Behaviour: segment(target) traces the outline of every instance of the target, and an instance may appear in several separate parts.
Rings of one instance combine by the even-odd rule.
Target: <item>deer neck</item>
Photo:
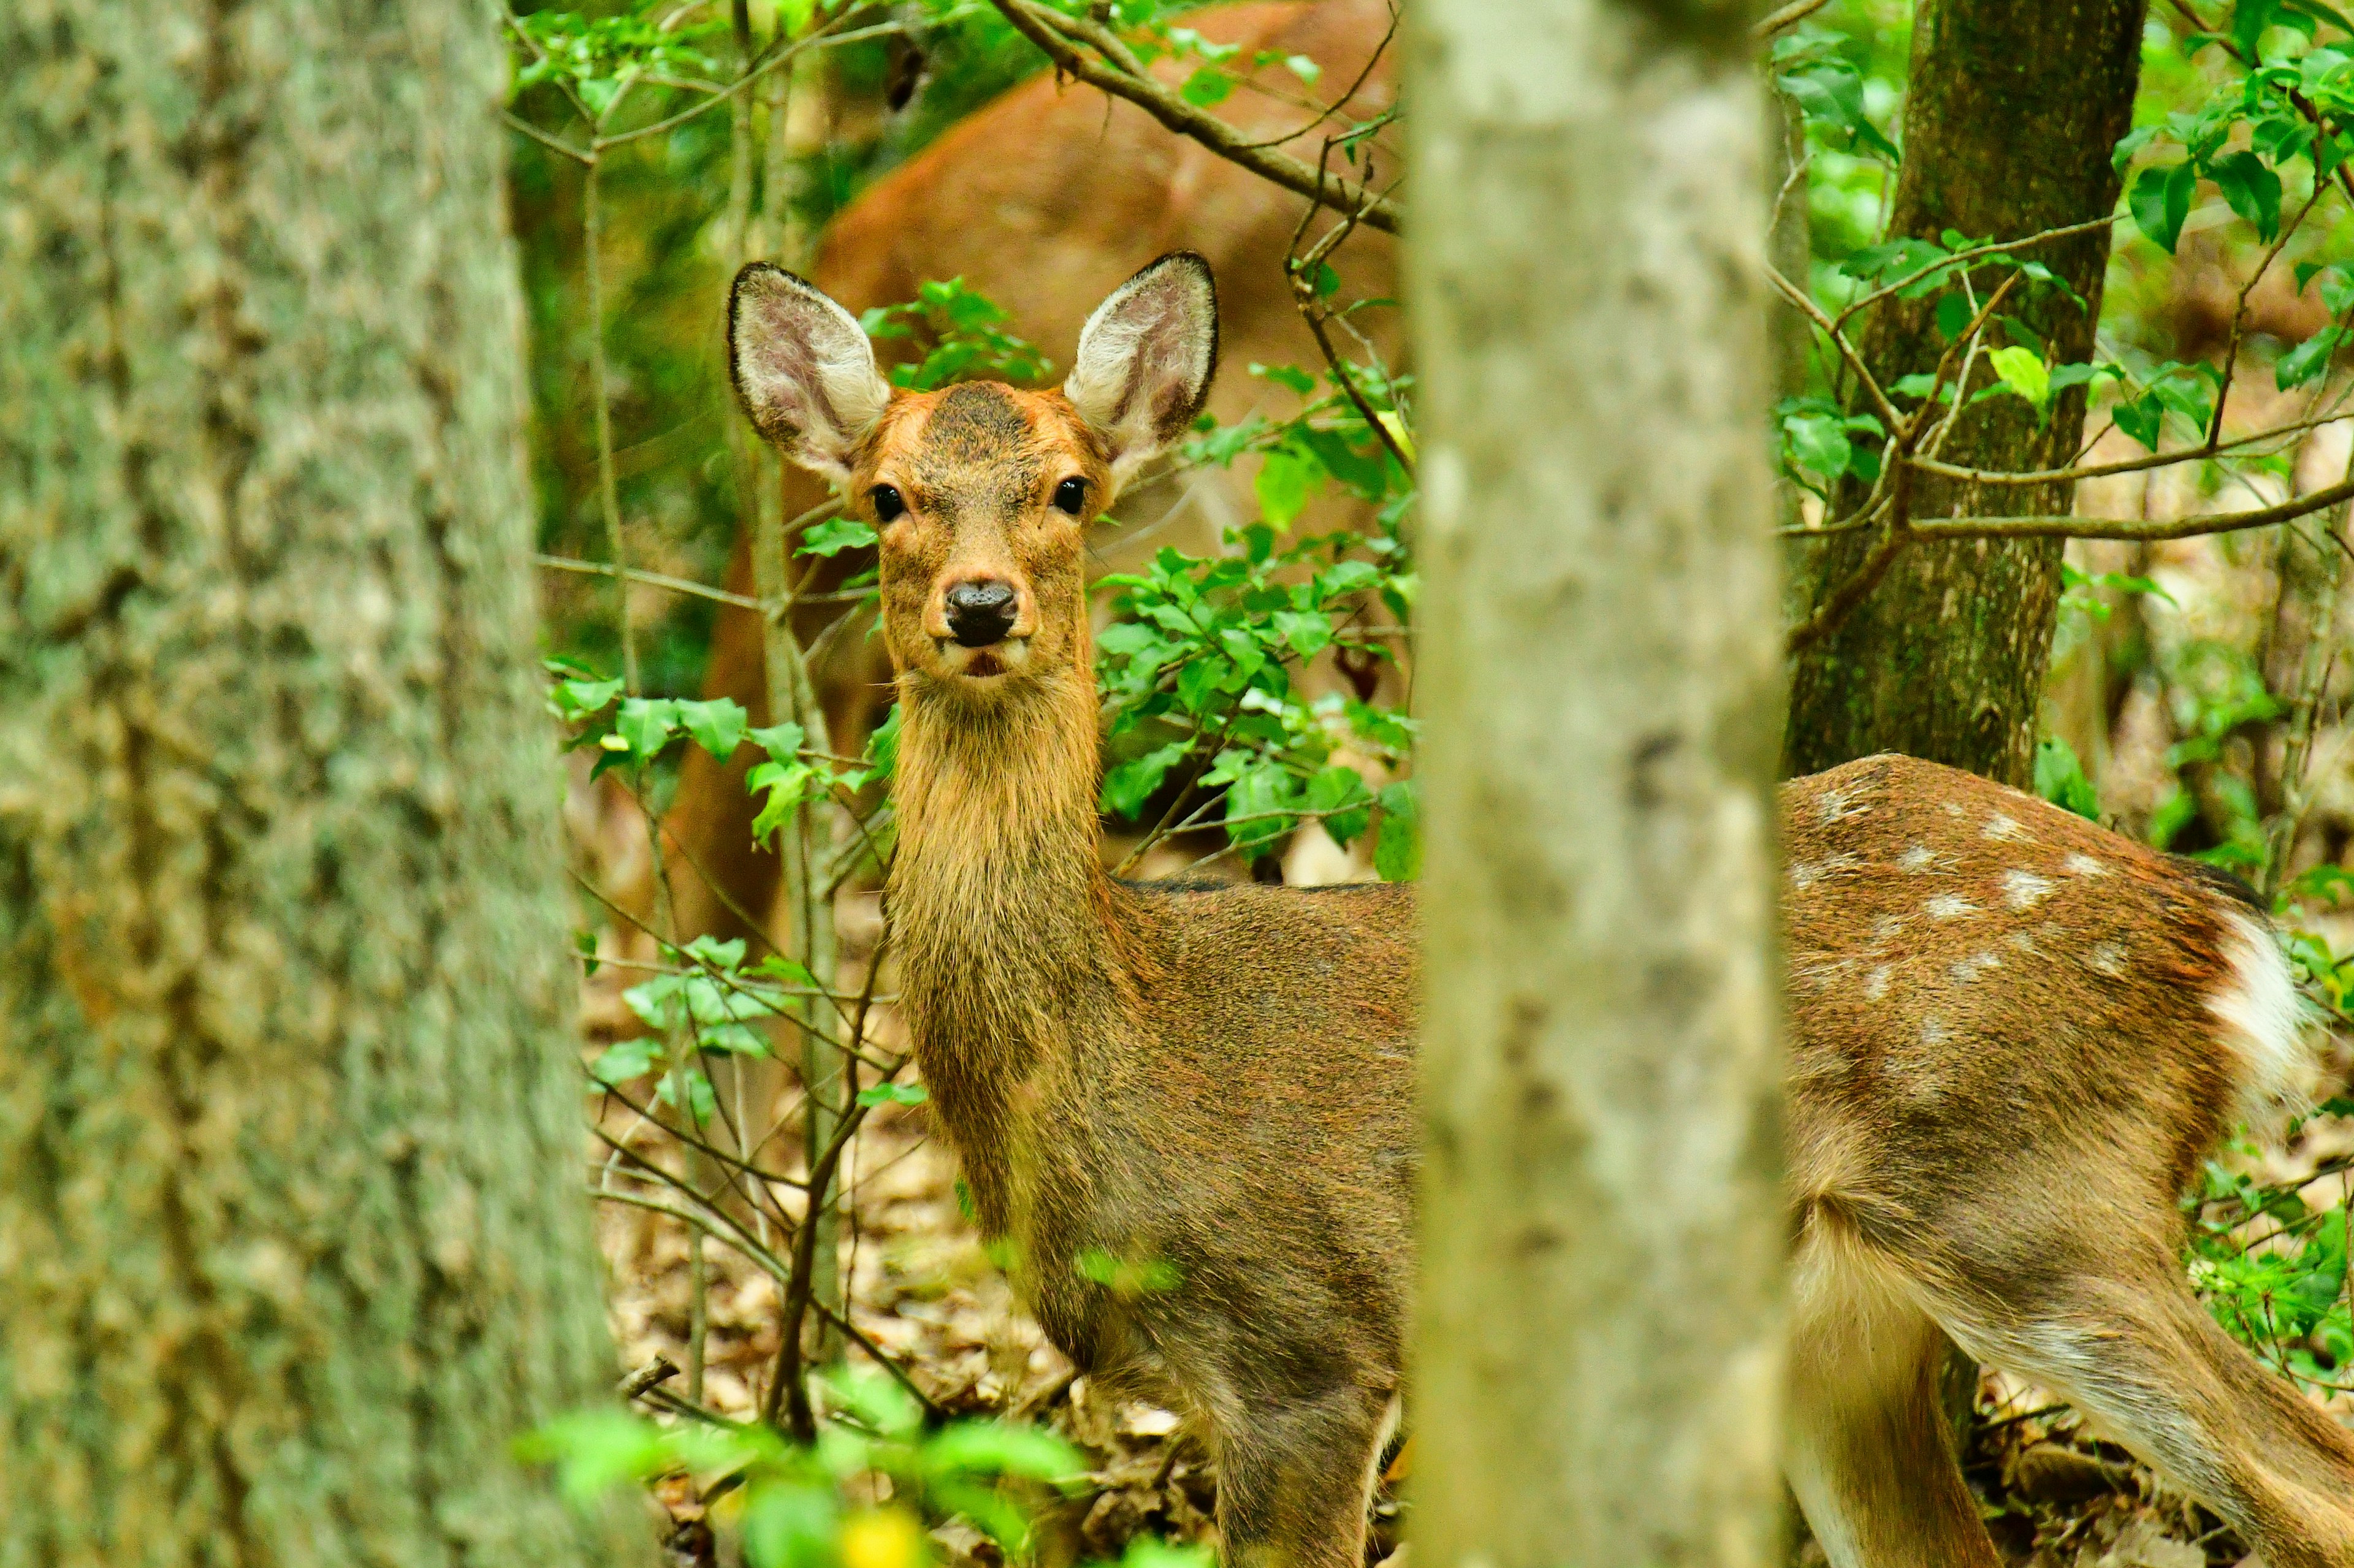
[[[1097,747],[1093,679],[1083,668],[1019,685],[982,702],[917,673],[900,678],[903,720],[895,791],[899,835],[888,891],[892,940],[900,968],[903,1012],[938,1115],[962,1158],[987,1228],[1004,1229],[1002,1175],[1010,1154],[1008,1116],[1018,1088],[1067,1053],[1076,1017],[1119,994],[1111,886],[1100,865],[1096,803]]]

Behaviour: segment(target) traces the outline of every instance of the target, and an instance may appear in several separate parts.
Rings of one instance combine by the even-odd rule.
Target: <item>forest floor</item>
[[[1085,1487],[1044,1522],[1038,1561],[1054,1565],[1116,1558],[1140,1531],[1184,1542],[1207,1538],[1215,1488],[1202,1449],[1172,1412],[1096,1393],[1019,1308],[958,1207],[953,1158],[930,1134],[923,1109],[890,1107],[862,1128],[847,1174],[854,1198],[843,1250],[853,1323],[948,1414],[1044,1421],[1076,1443],[1091,1465]],[[2033,1568],[2221,1568],[2246,1559],[2246,1549],[2207,1510],[2162,1488],[2149,1471],[2047,1393],[1990,1372],[1981,1379],[1966,1469],[2006,1562]],[[616,1286],[610,1311],[625,1372],[663,1361],[687,1366],[691,1266],[683,1226],[639,1208],[604,1204],[599,1235]],[[777,1353],[780,1291],[770,1275],[716,1244],[706,1249],[708,1296],[704,1404],[729,1418],[752,1419]],[[657,1493],[670,1520],[677,1568],[714,1568],[731,1562],[723,1535],[716,1550],[699,1500],[674,1483]],[[951,1568],[1000,1563],[997,1549],[973,1531],[950,1525],[935,1537]],[[1378,1503],[1373,1563],[1396,1546],[1401,1504],[1384,1491]],[[1802,1532],[1792,1560],[1802,1566],[1826,1561]],[[641,1128],[647,1155],[661,1159],[660,1135]],[[2283,1163],[2324,1152],[2302,1148]],[[684,1393],[683,1373],[666,1386]]]

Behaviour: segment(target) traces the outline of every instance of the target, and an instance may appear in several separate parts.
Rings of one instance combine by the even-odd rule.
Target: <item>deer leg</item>
[[[1787,1476],[1813,1532],[1835,1568],[1998,1568],[1999,1560],[1960,1471],[1938,1393],[1937,1376],[1947,1341],[1934,1321],[1908,1297],[1894,1269],[1853,1237],[1819,1226],[1805,1238],[1794,1261]]]
[[[2197,1300],[2167,1258],[2131,1271],[2077,1277],[2055,1294],[2059,1298],[2023,1322],[1956,1321],[1948,1329],[1990,1359],[2061,1393],[2147,1463],[2221,1513],[2271,1568],[2354,1568],[2354,1438],[2224,1333]]]
[[[1216,1511],[1225,1568],[1363,1568],[1368,1509],[1381,1450],[1394,1420],[1394,1400],[1352,1387],[1302,1398],[1298,1393],[1244,1401],[1245,1416],[1218,1434]]]

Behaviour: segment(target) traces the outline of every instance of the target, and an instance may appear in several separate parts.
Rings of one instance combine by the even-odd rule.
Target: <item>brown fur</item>
[[[2250,1075],[2208,1004],[2235,980],[2231,922],[2249,916],[2198,867],[2136,844],[2029,796],[1912,758],[1880,756],[1784,787],[1791,1055],[1787,1081],[1789,1175],[1798,1228],[1793,1345],[1793,1479],[1834,1563],[1992,1565],[1996,1561],[1950,1454],[1934,1384],[1944,1340],[2062,1393],[2175,1482],[2222,1512],[2274,1568],[2354,1565],[2354,1439],[2226,1338],[2190,1292],[2180,1261],[2186,1221],[2176,1201],[2229,1121]]]
[[[1145,1386],[1193,1413],[1213,1445],[1228,1561],[1359,1568],[1369,1478],[1402,1386],[1417,1160],[1413,1050],[1419,995],[1413,889],[1192,888],[1118,883],[1103,872],[1097,842],[1096,703],[1082,572],[1083,523],[1051,504],[1063,479],[1108,484],[1106,442],[1061,394],[971,387],[897,397],[851,458],[850,509],[879,525],[884,625],[904,713],[888,906],[906,1019],[942,1129],[961,1158],[984,1232],[1008,1245],[1014,1283],[1052,1337],[1086,1368]],[[1933,1380],[1943,1337],[2062,1392],[2227,1518],[2278,1568],[2354,1566],[2354,1441],[2220,1333],[2182,1280],[2178,1193],[2246,1091],[2275,1072],[2290,1041],[2238,1027],[2215,1010],[2268,962],[2262,926],[2203,874],[2018,793],[1938,766],[1889,756],[1790,784],[1783,791],[1792,1044],[1787,1086],[1797,1276],[1792,1478],[1835,1564],[1995,1563],[1947,1445]],[[1020,609],[1008,641],[966,649],[947,634],[946,589],[983,578],[1015,588]],[[885,524],[873,498],[891,484],[908,510]]]

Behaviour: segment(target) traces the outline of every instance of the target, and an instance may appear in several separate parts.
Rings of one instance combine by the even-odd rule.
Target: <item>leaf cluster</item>
[[[683,1474],[723,1517],[733,1517],[749,1568],[926,1568],[938,1557],[928,1531],[959,1517],[984,1531],[1004,1555],[1017,1556],[1029,1547],[1034,1510],[1085,1485],[1087,1466],[1076,1447],[1042,1427],[966,1420],[927,1431],[918,1405],[896,1383],[882,1375],[839,1369],[823,1378],[829,1413],[813,1444],[797,1446],[764,1425],[682,1425],[667,1426],[616,1410],[581,1412],[549,1424],[518,1443],[525,1462],[554,1466],[561,1491],[583,1507],[626,1485]],[[1122,1568],[1209,1568],[1207,1552],[1146,1542],[1131,1547]]]

